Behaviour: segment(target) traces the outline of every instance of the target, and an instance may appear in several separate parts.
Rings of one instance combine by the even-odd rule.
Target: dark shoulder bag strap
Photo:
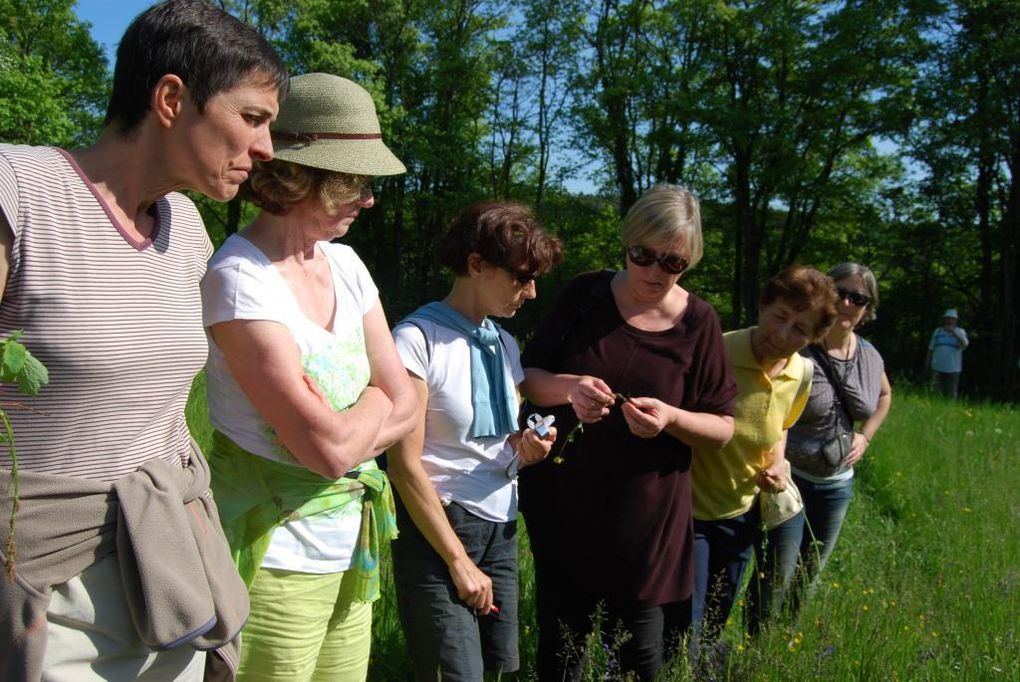
[[[818,344],[813,344],[809,347],[809,351],[821,366],[824,373],[833,389],[834,394],[840,407],[844,412],[852,425],[854,420],[848,408],[848,401],[845,396],[844,389],[842,382],[836,375],[835,371],[832,365],[831,359],[825,349]]]

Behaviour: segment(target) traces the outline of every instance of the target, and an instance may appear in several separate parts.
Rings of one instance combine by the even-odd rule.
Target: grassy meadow
[[[796,622],[777,625],[754,642],[742,639],[734,623],[728,632],[733,652],[723,680],[1020,680],[1020,471],[1020,412],[1013,406],[945,402],[925,393],[896,392],[892,411],[858,469],[855,497],[839,542],[816,591]],[[407,680],[408,666],[392,591],[389,562],[384,563],[386,592],[375,608],[371,680]],[[535,654],[532,566],[525,533],[521,535],[522,679],[532,679],[529,669]],[[189,423],[204,448],[210,443],[201,376],[189,403]],[[673,661],[663,679],[688,680],[686,661]],[[604,660],[594,660],[586,680],[608,679]]]

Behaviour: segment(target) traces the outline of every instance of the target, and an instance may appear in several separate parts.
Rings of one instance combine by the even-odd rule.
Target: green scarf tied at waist
[[[357,579],[355,599],[370,603],[380,597],[379,561],[381,540],[393,540],[397,535],[393,494],[385,473],[377,469],[355,472],[358,476],[331,481],[303,467],[280,463],[248,452],[217,430],[213,437],[213,449],[209,459],[212,476],[211,486],[220,514],[222,524],[240,575],[250,589],[275,531],[282,523],[337,509],[363,497],[361,526],[350,567]]]

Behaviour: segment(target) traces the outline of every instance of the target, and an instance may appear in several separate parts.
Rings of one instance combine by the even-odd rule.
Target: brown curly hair
[[[467,274],[469,254],[476,253],[490,265],[506,267],[534,278],[549,270],[563,259],[561,240],[546,232],[530,208],[517,202],[481,202],[468,207],[456,217],[439,249],[439,261],[459,276]]]
[[[812,309],[820,313],[815,332],[815,339],[821,339],[835,321],[837,315],[835,286],[831,278],[811,266],[791,265],[767,281],[760,298],[759,304],[760,308],[765,308],[780,298],[798,311]]]

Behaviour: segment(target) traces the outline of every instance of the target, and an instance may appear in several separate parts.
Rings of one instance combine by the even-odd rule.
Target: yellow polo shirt
[[[754,328],[727,332],[723,336],[726,354],[739,390],[736,401],[734,435],[727,445],[717,450],[695,449],[691,466],[694,519],[706,521],[732,518],[749,510],[758,492],[756,481],[758,473],[771,463],[771,450],[781,440],[783,431],[791,427],[800,416],[809,397],[811,378],[805,374],[806,360],[797,353],[789,357],[786,365],[779,375],[771,380],[762,369],[751,348],[751,332]]]

